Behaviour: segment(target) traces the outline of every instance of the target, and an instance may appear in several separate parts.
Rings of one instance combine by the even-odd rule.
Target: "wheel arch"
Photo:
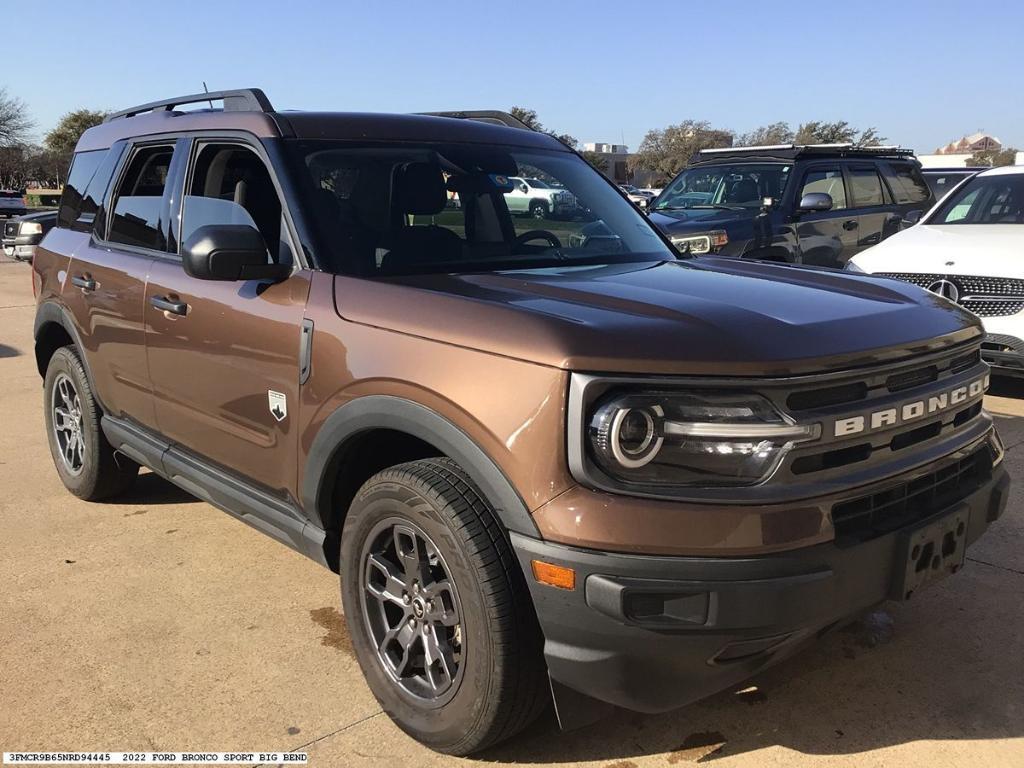
[[[330,567],[337,569],[338,540],[349,504],[363,482],[378,471],[398,463],[433,456],[445,456],[457,462],[470,477],[493,508],[505,530],[537,538],[538,532],[526,504],[496,463],[464,432],[439,413],[412,401],[388,395],[369,395],[354,400],[340,407],[323,423],[309,451],[300,491],[303,507],[316,525],[326,531],[325,554]],[[374,446],[374,441],[382,441],[388,446],[377,462],[364,462],[362,470],[346,477],[344,469],[350,458]]]
[[[94,398],[102,408],[81,340],[70,314],[64,307],[53,301],[48,301],[39,305],[36,314],[33,331],[34,341],[34,351],[38,372],[44,379],[50,359],[56,350],[64,346],[72,345],[76,347],[78,355]]]

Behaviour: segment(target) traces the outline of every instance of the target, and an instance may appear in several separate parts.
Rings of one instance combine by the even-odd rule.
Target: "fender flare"
[[[338,408],[325,422],[319,431],[309,452],[301,490],[302,504],[308,515],[315,516],[315,524],[323,526],[319,513],[326,501],[323,497],[328,487],[326,472],[333,456],[347,441],[361,433],[376,429],[391,429],[409,434],[434,446],[461,466],[469,475],[493,507],[506,530],[537,538],[539,533],[525,503],[496,463],[461,430],[441,415],[420,404],[394,396],[369,395],[355,399]]]
[[[54,301],[50,300],[42,303],[38,306],[34,322],[33,333],[34,343],[38,346],[39,337],[44,327],[49,324],[57,324],[65,330],[78,350],[80,360],[93,396],[102,410],[106,410],[100,400],[80,336],[70,314],[66,308]],[[37,368],[44,379],[47,371],[43,368],[36,348],[36,356]]]

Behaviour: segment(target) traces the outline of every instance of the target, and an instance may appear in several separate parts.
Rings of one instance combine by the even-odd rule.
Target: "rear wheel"
[[[48,441],[55,467],[65,487],[75,495],[86,500],[99,500],[122,492],[133,484],[140,466],[126,457],[116,456],[100,427],[100,410],[92,394],[82,363],[73,347],[67,346],[57,350],[50,359],[44,383],[44,410]]]
[[[548,699],[540,635],[525,586],[508,543],[490,507],[455,461],[442,458],[417,461],[384,470],[367,481],[352,504],[345,521],[341,545],[343,604],[357,656],[370,686],[386,713],[407,733],[436,750],[457,755],[471,754],[514,734],[534,719]]]

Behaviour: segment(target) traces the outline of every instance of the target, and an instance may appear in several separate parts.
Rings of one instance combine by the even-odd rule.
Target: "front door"
[[[275,283],[257,280],[234,282],[199,280],[186,274],[178,256],[154,260],[147,289],[146,306],[148,317],[147,354],[160,433],[176,443],[284,499],[295,491],[300,335],[311,273],[297,267],[288,279]],[[245,224],[258,229],[268,248],[268,259],[295,263],[278,187],[259,148],[241,141],[214,139],[193,141],[182,175],[181,195],[180,220],[171,230],[179,249],[200,226],[221,224]]]
[[[799,204],[800,199],[806,194],[815,192],[829,194],[833,202],[832,208],[826,211],[799,213],[794,226],[796,231],[801,262],[817,266],[838,267],[843,265],[855,247],[859,222],[854,212],[849,209],[849,199],[840,163],[811,165],[804,173],[795,202]]]

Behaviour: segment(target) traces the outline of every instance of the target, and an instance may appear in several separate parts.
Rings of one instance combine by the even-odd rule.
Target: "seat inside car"
[[[432,224],[406,224],[406,216],[433,216],[443,212],[447,203],[447,190],[444,177],[439,165],[427,162],[410,162],[396,168],[392,190],[392,220],[394,224],[392,249],[384,257],[381,266],[386,271],[400,270],[406,267],[424,263],[455,261],[462,255],[463,240],[451,230]]]

